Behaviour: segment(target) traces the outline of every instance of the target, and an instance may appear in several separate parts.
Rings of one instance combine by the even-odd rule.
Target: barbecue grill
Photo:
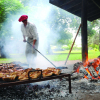
[[[28,72],[28,79],[26,80],[20,80],[16,79],[12,81],[2,81],[4,80],[0,79],[0,87],[4,87],[16,85],[24,84],[28,83],[32,83],[44,81],[55,79],[60,79],[66,77],[68,77],[69,85],[69,93],[71,93],[71,75],[70,74],[62,73],[58,74],[60,75],[54,75],[46,77],[43,77],[42,74],[42,70],[34,70],[34,69]],[[31,72],[35,72],[33,71],[41,71],[41,75],[37,78],[35,79],[31,79],[30,74]],[[2,65],[2,64],[1,63],[1,65]]]
[[[71,93],[71,78],[70,74],[61,73],[61,74],[56,76],[52,76],[44,78],[32,79],[20,81],[8,82],[0,81],[0,87],[3,87],[16,85],[29,83],[33,83],[37,82],[50,80],[60,78],[60,79],[64,77],[68,77],[69,85],[69,93]]]

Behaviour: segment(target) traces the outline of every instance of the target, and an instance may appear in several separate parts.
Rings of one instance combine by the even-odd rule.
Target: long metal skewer
[[[35,48],[33,48],[33,47],[27,40],[26,42],[30,45],[31,45],[33,49],[34,49],[39,53],[46,59],[57,69],[57,67],[48,59],[39,51]]]

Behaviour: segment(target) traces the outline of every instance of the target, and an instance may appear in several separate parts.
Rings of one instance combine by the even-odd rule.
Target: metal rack
[[[69,85],[69,93],[71,93],[71,75],[70,74],[62,73],[60,75],[56,75],[47,77],[44,78],[40,77],[36,79],[30,79],[30,78],[27,80],[20,81],[8,82],[4,82],[0,81],[0,87],[4,87],[16,85],[24,84],[29,83],[33,83],[37,82],[50,80],[54,79],[58,79],[56,78],[60,79],[66,77],[68,77]]]

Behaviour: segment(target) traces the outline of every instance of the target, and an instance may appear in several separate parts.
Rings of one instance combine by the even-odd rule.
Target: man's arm
[[[33,36],[33,49],[35,46],[35,44],[37,40],[37,34],[38,36],[37,31],[37,29],[35,25],[32,25],[31,28],[31,32]]]

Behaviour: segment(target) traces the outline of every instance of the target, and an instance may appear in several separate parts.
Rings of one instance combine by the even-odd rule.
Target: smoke
[[[20,55],[18,54],[23,54],[25,49],[25,43],[23,43],[22,34],[20,28],[20,22],[19,24],[17,20],[13,20],[15,21],[11,22],[11,29],[10,27],[11,31],[10,29],[11,34],[10,32],[11,36],[10,39],[7,39],[6,37],[5,42],[5,46],[6,54],[9,54],[9,57],[12,58],[13,58],[14,53],[15,54]]]
[[[46,51],[52,40],[53,37],[57,38],[56,39],[60,36],[56,35],[52,35],[51,32],[50,28],[46,21],[51,21],[52,18],[53,20],[53,15],[49,17],[51,19],[47,19],[50,14],[51,11],[54,6],[49,3],[49,0],[43,0],[43,2],[40,1],[42,0],[38,0],[38,2],[36,6],[32,5],[33,0],[31,0],[28,5],[30,6],[30,8],[28,12],[27,13],[23,12],[23,10],[19,12],[18,13],[18,14],[12,16],[8,15],[9,19],[10,18],[14,20],[11,22],[10,21],[11,28],[10,26],[11,36],[9,41],[6,37],[5,49],[7,54],[9,54],[10,58],[13,58],[13,54],[17,54],[20,57],[25,56],[25,51],[26,43],[23,42],[23,38],[21,30],[21,24],[23,23],[19,22],[18,21],[19,17],[24,14],[28,15],[28,21],[35,24],[36,25],[39,36],[39,46],[38,50],[45,55],[47,51]],[[38,55],[36,59],[37,66],[36,67],[46,68],[47,67],[51,67],[47,65],[49,64],[47,63],[49,63],[44,57],[39,54]],[[8,24],[7,22],[5,28],[7,28]],[[51,41],[49,40],[50,39],[51,39]],[[49,37],[49,39],[47,38]]]

